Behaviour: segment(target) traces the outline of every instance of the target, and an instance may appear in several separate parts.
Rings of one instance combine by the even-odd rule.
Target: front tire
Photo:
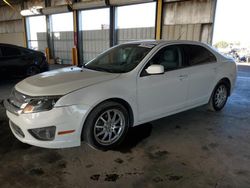
[[[210,99],[209,104],[208,106],[209,110],[214,111],[220,111],[225,105],[227,101],[229,94],[229,88],[227,84],[223,82],[222,82],[218,84],[217,85],[214,90]]]
[[[112,149],[118,146],[124,139],[128,130],[129,126],[129,117],[127,109],[119,103],[109,101],[101,104],[94,108],[87,118],[83,129],[82,136],[85,142],[86,142],[95,149],[106,150]]]

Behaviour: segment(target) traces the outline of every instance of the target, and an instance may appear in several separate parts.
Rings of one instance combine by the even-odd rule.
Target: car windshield
[[[134,69],[149,52],[154,46],[155,45],[139,44],[123,44],[111,49],[100,55],[91,61],[85,64],[84,67],[90,69],[100,71],[115,73],[125,73],[130,71]]]

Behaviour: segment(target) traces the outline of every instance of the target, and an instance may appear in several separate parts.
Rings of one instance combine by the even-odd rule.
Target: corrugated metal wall
[[[42,32],[38,32],[40,33],[37,33],[37,38],[38,46],[38,50],[44,52],[45,54],[45,48],[47,48],[47,33]]]
[[[74,35],[73,32],[54,32],[53,35],[54,53],[55,59],[59,58],[60,59],[60,63],[65,64],[71,64],[72,62],[72,48],[74,47],[73,38]]]
[[[105,29],[107,30],[94,30],[82,31],[83,52],[84,62],[86,62],[96,57],[96,56],[104,51],[109,48],[109,29]],[[117,43],[119,44],[132,41],[141,40],[147,40],[154,39],[155,35],[155,28],[153,27],[150,27],[146,28],[136,28],[118,29],[117,31],[118,39]]]
[[[72,48],[74,47],[73,40],[73,32],[56,32],[52,33],[53,37],[54,57],[55,59],[59,59],[59,62],[63,64],[71,64],[72,62]],[[45,52],[45,48],[47,48],[47,33],[43,32],[38,32],[37,35],[37,40],[35,41],[28,41],[31,42],[37,42],[38,46],[38,49],[35,49],[44,52]]]
[[[191,0],[187,1],[167,1],[164,5],[162,37],[162,39],[171,40],[181,39],[186,40],[190,40],[206,42],[211,44],[212,40],[213,25],[214,19],[214,15],[216,0]]]
[[[0,22],[3,21],[19,20],[21,20],[21,18],[22,18],[20,14],[9,7],[10,6],[4,5],[6,6],[0,6]],[[21,6],[19,5],[11,5],[18,11],[22,10],[21,9]]]
[[[9,7],[7,6],[1,6],[0,9],[0,42],[14,44],[22,46],[24,45],[24,32],[23,27],[22,18],[20,14]],[[13,5],[18,11],[21,10],[21,9],[20,5]]]
[[[117,30],[118,40],[118,44],[119,44],[132,41],[141,40],[147,40],[154,39],[155,37],[155,28],[153,27],[146,27],[142,28],[137,28],[119,29]]]
[[[106,29],[102,30],[91,30],[81,31],[82,36],[83,50],[83,55],[84,63],[85,63],[94,58],[99,54],[109,48],[109,29]]]
[[[201,24],[180,24],[176,25],[164,25],[163,27],[162,38],[166,40],[190,40],[199,41],[200,39],[201,28]]]
[[[23,29],[22,20],[12,20],[10,21],[0,22],[0,33],[14,33],[23,32]]]

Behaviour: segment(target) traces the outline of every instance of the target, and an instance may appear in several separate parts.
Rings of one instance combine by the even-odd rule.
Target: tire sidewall
[[[220,111],[222,108],[223,110],[223,108],[227,102],[229,90],[228,87],[228,85],[223,82],[219,83],[218,83],[215,88],[213,92],[212,99],[211,98],[212,102],[212,105],[215,111]],[[222,106],[218,107],[215,103],[215,96],[216,92],[221,85],[225,86],[227,92],[227,96],[225,101]]]
[[[120,144],[124,139],[128,130],[129,126],[129,117],[128,112],[125,107],[119,104],[120,103],[110,102],[107,102],[103,103],[94,108],[90,113],[87,118],[83,128],[82,137],[87,144],[96,149],[105,150],[113,149],[114,148]],[[125,120],[125,126],[122,134],[118,140],[114,143],[110,145],[103,145],[98,142],[95,138],[94,133],[94,127],[95,123],[100,115],[110,109],[116,109],[122,112],[124,116]]]

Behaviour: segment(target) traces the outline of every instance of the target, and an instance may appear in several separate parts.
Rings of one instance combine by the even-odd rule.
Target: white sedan
[[[39,74],[25,79],[17,84],[13,90],[11,96],[4,102],[13,134],[22,142],[37,146],[48,148],[61,148],[79,146],[82,139],[94,148],[105,150],[113,148],[121,143],[130,127],[141,124],[202,105],[207,104],[211,110],[218,111],[222,109],[226,103],[228,97],[232,92],[236,78],[236,65],[234,61],[222,55],[206,44],[188,41],[139,41],[116,46],[103,53],[82,67],[72,67],[55,70]]]

